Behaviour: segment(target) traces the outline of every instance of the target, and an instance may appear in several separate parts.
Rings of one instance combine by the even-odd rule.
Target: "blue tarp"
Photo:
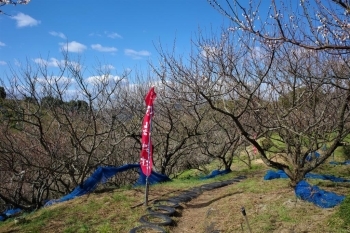
[[[322,208],[331,208],[339,204],[344,200],[345,196],[339,195],[335,193],[326,191],[320,189],[316,186],[311,186],[305,181],[300,181],[295,188],[295,193],[297,197],[303,200],[311,202]],[[326,180],[330,180],[334,182],[350,182],[350,180],[345,179],[337,177],[330,175],[323,175],[307,173],[304,178],[309,178]],[[264,175],[264,180],[269,180],[279,178],[288,178],[284,171],[280,170],[276,171],[269,170],[265,176]]]
[[[332,175],[324,175],[308,173],[305,177],[307,178],[316,179],[329,180],[335,182],[350,182],[350,180],[338,177],[336,177]]]
[[[150,185],[159,183],[164,182],[171,181],[171,180],[168,176],[154,172],[153,170],[152,172],[148,179],[148,182]],[[141,186],[146,184],[146,178],[147,178],[140,169],[140,176],[139,178],[134,185],[135,186]]]
[[[275,171],[271,170],[267,171],[267,172],[264,177],[264,180],[270,180],[280,178],[288,178],[288,177],[284,171],[282,170]]]
[[[0,221],[4,221],[5,220],[9,217],[11,217],[11,216],[16,214],[22,211],[20,208],[15,208],[17,209],[10,209],[3,212],[0,216]]]
[[[305,178],[316,179],[329,180],[335,182],[350,182],[350,180],[333,176],[334,175],[324,175],[308,173],[305,176]],[[264,177],[264,180],[268,180],[280,178],[288,178],[288,177],[284,171],[282,170],[275,171],[271,170],[269,170]]]
[[[340,162],[331,161],[330,164],[337,165],[350,165],[350,160],[346,160],[348,161]]]
[[[201,179],[208,179],[213,178],[217,176],[227,174],[231,172],[231,170],[229,169],[225,170],[221,170],[223,171],[217,170],[213,170],[211,174],[200,178]]]
[[[320,157],[320,154],[319,153],[315,151],[315,152],[310,153],[306,158],[306,161],[310,161],[309,162],[313,160],[315,157],[316,159]]]
[[[45,205],[46,207],[55,203],[67,201],[79,196],[89,193],[95,190],[100,183],[104,183],[110,178],[116,174],[116,173],[125,171],[130,169],[137,168],[139,169],[140,176],[135,185],[144,185],[146,180],[146,176],[142,173],[139,164],[128,164],[120,167],[98,167],[94,173],[81,185],[76,187],[72,192],[64,196],[59,199],[53,200],[48,201]],[[161,182],[170,181],[170,178],[164,175],[157,173],[153,171],[152,172],[148,179],[149,184],[153,184]]]
[[[138,180],[136,181],[135,186],[140,186],[146,184],[146,176],[142,172],[139,164],[129,164],[119,167],[98,167],[94,173],[80,186],[78,186],[70,193],[64,196],[59,199],[53,200],[48,201],[45,205],[46,206],[61,202],[67,201],[94,191],[100,183],[105,183],[106,181],[117,173],[136,168],[139,170],[140,176]],[[170,177],[152,171],[151,175],[147,178],[150,185],[162,182],[171,181]],[[12,215],[17,213],[21,211],[21,209],[11,209],[4,212],[0,217],[0,222],[5,220]]]
[[[314,203],[316,205],[323,208],[331,208],[341,203],[345,198],[345,196],[334,194],[336,193],[325,191],[320,189],[316,186],[312,186],[305,181],[300,181],[295,188],[295,193],[297,197],[303,200]]]

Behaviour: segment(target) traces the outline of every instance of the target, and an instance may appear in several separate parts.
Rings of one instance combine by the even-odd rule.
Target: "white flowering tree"
[[[307,28],[293,29],[287,29],[283,37],[283,28],[279,31],[278,22],[283,22],[273,18],[271,22],[277,22],[274,34],[267,30],[257,35],[253,34],[255,27],[249,24],[249,18],[245,24],[234,20],[237,25],[242,24],[243,30],[224,31],[216,38],[207,39],[200,36],[196,44],[197,51],[191,51],[191,55],[186,59],[173,53],[159,49],[160,58],[159,67],[154,68],[162,81],[180,100],[196,103],[207,104],[220,115],[225,115],[228,120],[224,128],[236,129],[243,138],[255,147],[264,163],[270,167],[284,171],[290,179],[290,185],[294,187],[310,172],[327,161],[334,151],[350,133],[350,83],[349,79],[350,67],[348,48],[342,46],[339,40],[333,39],[333,47],[325,48],[325,41],[319,37],[319,48],[307,35]],[[320,152],[318,157],[313,155],[315,151]],[[278,32],[282,34],[283,40],[278,36]],[[302,40],[303,35],[306,39]]]
[[[251,33],[254,38],[266,43],[273,45],[288,43],[296,45],[307,49],[320,50],[336,50],[342,53],[348,53],[350,48],[350,2],[347,0],[301,0],[297,1],[293,0],[285,1],[281,1],[271,0],[267,10],[265,8],[268,1],[262,0],[253,0],[249,1],[235,0],[207,0],[211,5],[221,13],[229,18],[234,25],[231,30],[241,30],[245,32]]]
[[[231,45],[240,46],[247,54],[255,52],[248,60],[240,61],[235,61],[230,57],[237,57],[237,51],[230,55],[227,49],[215,54],[219,58],[217,64],[221,64],[219,75],[214,76],[216,83],[221,83],[220,79],[232,81],[236,81],[237,90],[232,89],[232,93],[239,93],[240,89],[247,89],[241,96],[249,100],[245,112],[255,116],[255,124],[260,126],[260,135],[269,138],[277,137],[284,146],[275,151],[283,159],[275,161],[268,157],[266,151],[268,147],[260,146],[250,135],[241,115],[234,112],[232,119],[248,141],[254,145],[260,153],[263,160],[269,166],[284,170],[290,178],[292,186],[302,179],[306,173],[311,171],[323,163],[342,142],[350,132],[349,124],[350,116],[349,106],[350,96],[349,67],[350,43],[350,0],[272,0],[268,1],[262,0],[207,0],[212,6],[232,22],[227,31],[236,38]],[[328,149],[321,153],[320,157],[310,162],[308,157],[310,152],[318,150],[324,145],[328,145]],[[217,107],[208,94],[202,92],[213,108],[226,114],[231,114],[227,109]],[[237,69],[229,69],[232,65],[237,66],[238,62],[244,64],[239,73],[234,73]],[[242,71],[249,71],[245,80],[238,77],[244,77]],[[249,67],[255,64],[259,69],[253,70]],[[264,63],[266,57],[272,62]],[[209,71],[215,70],[211,67],[207,66]],[[225,62],[229,60],[232,64]]]
[[[29,0],[0,0],[0,6],[6,5],[7,4],[11,4],[15,5],[20,4],[27,4],[31,1]]]
[[[29,0],[0,0],[0,7],[1,7],[5,5],[12,5],[23,4],[27,4],[31,1]],[[0,14],[2,14],[9,15],[7,14],[0,9]]]

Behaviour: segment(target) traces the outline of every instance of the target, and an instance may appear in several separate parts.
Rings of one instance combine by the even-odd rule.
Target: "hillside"
[[[262,180],[268,168],[257,160],[253,163],[253,169],[249,170],[238,164],[235,165],[234,171],[230,174],[207,180],[201,180],[189,178],[152,186],[149,194],[150,206],[153,199],[162,199],[176,195],[192,187],[197,187],[205,183],[209,183],[220,180],[227,180],[242,175],[248,176],[244,180],[223,187],[208,191],[203,191],[197,198],[185,203],[181,203],[181,208],[177,208],[177,213],[172,218],[174,222],[173,226],[166,227],[167,231],[176,233],[193,232],[248,232],[247,223],[241,212],[241,207],[245,208],[252,232],[274,232],[278,233],[305,232],[350,232],[339,228],[342,221],[336,214],[340,206],[329,209],[323,209],[312,204],[296,199],[294,192],[288,185],[288,179],[277,179],[268,181]],[[126,189],[103,190],[62,203],[41,209],[25,216],[26,222],[16,225],[13,219],[0,224],[0,232],[96,232],[129,232],[132,228],[140,225],[139,218],[147,213],[146,207],[142,205],[144,198],[144,188],[124,188]],[[344,183],[333,183],[329,181],[317,180],[308,180],[308,182],[323,189],[345,195],[349,193],[350,184]],[[320,168],[318,172],[324,172],[324,169],[331,173],[338,173],[335,175],[348,174],[349,166],[335,166],[325,165],[325,168]]]

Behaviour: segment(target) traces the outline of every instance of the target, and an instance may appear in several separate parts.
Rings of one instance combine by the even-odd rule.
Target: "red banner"
[[[156,97],[156,94],[153,86],[149,91],[145,98],[145,102],[147,107],[146,113],[143,120],[142,127],[142,134],[141,143],[142,147],[141,150],[140,163],[142,171],[146,176],[150,176],[152,169],[152,157],[153,155],[151,137],[151,128],[153,113],[154,115],[153,108],[153,102]]]

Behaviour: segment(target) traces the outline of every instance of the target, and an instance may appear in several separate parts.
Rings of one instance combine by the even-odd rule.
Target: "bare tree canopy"
[[[188,60],[160,48],[160,65],[155,69],[164,84],[181,100],[203,105],[207,103],[211,108],[219,113],[227,116],[231,121],[227,126],[238,129],[238,133],[257,148],[263,161],[269,166],[278,169],[284,170],[291,180],[291,185],[295,186],[306,174],[325,162],[344,139],[350,132],[350,86],[348,75],[350,71],[348,54],[330,53],[324,50],[307,49],[291,43],[284,43],[271,47],[269,42],[253,40],[250,32],[241,33],[224,30],[220,37],[208,39],[200,37],[194,46],[198,49],[192,51]],[[318,158],[310,159],[311,153],[327,147]]]
[[[6,92],[4,87],[0,86],[0,99],[5,99],[6,97]]]
[[[1,101],[0,116],[1,120],[0,129],[0,174],[1,180],[0,199],[7,204],[25,209],[39,208],[43,204],[43,200],[58,197],[69,192],[79,185],[99,166],[104,165],[116,166],[136,161],[138,157],[127,157],[122,154],[131,147],[124,140],[131,135],[125,129],[126,121],[118,120],[124,112],[120,106],[124,104],[121,96],[126,85],[123,81],[128,76],[127,72],[117,77],[110,74],[108,70],[99,69],[94,77],[88,80],[84,78],[84,70],[82,65],[77,66],[75,62],[70,62],[66,56],[67,62],[63,64],[55,75],[48,72],[48,68],[44,63],[35,67],[29,64],[26,69],[14,70],[11,74],[10,83],[6,99]]]
[[[27,4],[31,1],[29,0],[0,0],[0,6],[2,6],[8,4],[16,5],[19,4]]]
[[[27,4],[31,1],[29,0],[0,0],[0,7],[4,6],[5,5],[12,5],[23,4]],[[4,14],[10,16],[10,15],[1,10],[0,9],[0,14]]]
[[[350,2],[347,0],[304,0],[296,1],[292,0],[286,1],[281,1],[271,0],[268,9],[266,5],[268,1],[262,0],[243,1],[241,0],[207,0],[211,5],[221,13],[229,18],[233,24],[232,30],[238,30],[251,33],[253,37],[264,42],[273,45],[287,42],[304,48],[318,50],[338,50],[338,52],[349,52],[350,44]]]

